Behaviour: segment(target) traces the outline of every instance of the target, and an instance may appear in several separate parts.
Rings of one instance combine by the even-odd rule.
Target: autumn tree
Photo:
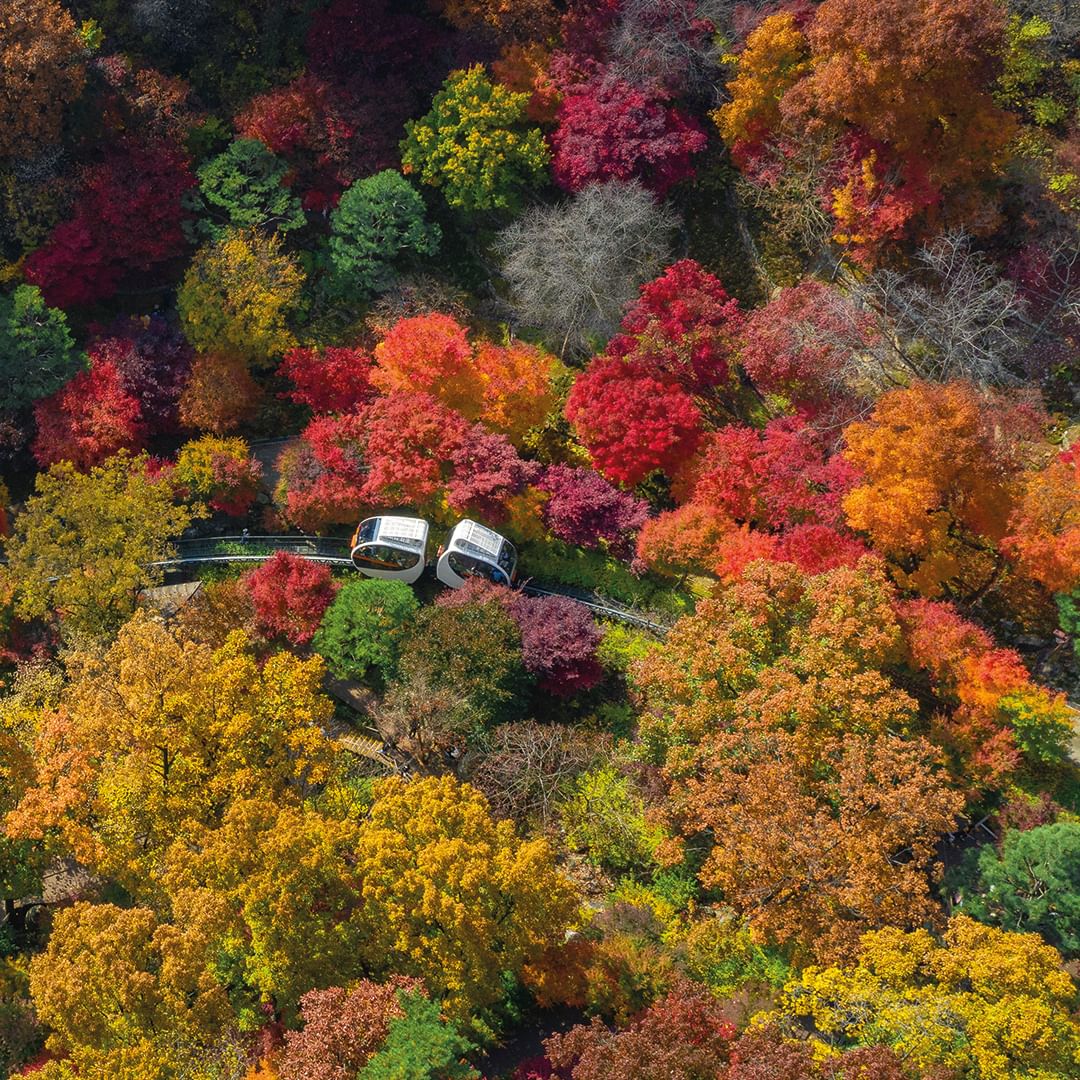
[[[168,849],[161,878],[176,922],[191,928],[208,940],[240,1009],[256,1010],[260,1002],[272,1002],[288,1023],[294,1023],[300,1000],[307,991],[358,978],[364,971],[358,949],[368,927],[357,911],[362,884],[352,857],[360,834],[355,820],[319,813],[310,800],[284,799],[250,784],[250,796],[231,801],[214,828],[192,820]]]
[[[682,259],[668,267],[663,274],[642,286],[638,297],[623,316],[619,333],[608,344],[605,355],[639,360],[657,372],[676,379],[682,387],[715,408],[714,397],[733,393],[738,380],[736,360],[743,324],[743,317],[737,301],[728,295],[721,281],[692,259]]]
[[[692,155],[705,149],[706,135],[693,118],[666,103],[662,98],[603,73],[590,81],[567,88],[558,112],[558,125],[552,136],[552,169],[557,184],[573,193],[595,182],[639,180],[661,198],[673,184],[693,176]]]
[[[521,973],[523,966],[539,959],[544,950],[561,942],[577,903],[573,888],[557,869],[546,841],[518,839],[511,822],[494,822],[485,799],[473,788],[446,777],[406,781],[396,778],[380,782],[369,817],[363,822],[357,850],[357,872],[365,884],[360,916],[372,930],[361,949],[370,968],[423,978],[433,995],[441,997],[450,1017],[459,1017],[502,996],[501,972]],[[438,852],[455,852],[449,861]]]
[[[1072,447],[1040,468],[1028,471],[1021,477],[1021,491],[1008,525],[1009,532],[1001,546],[1023,574],[1053,592],[1069,594],[1080,584],[1080,448]]]
[[[323,670],[319,658],[302,661],[283,650],[260,664],[245,633],[236,630],[219,649],[180,639],[147,614],[137,613],[102,655],[77,653],[70,659],[70,681],[56,710],[44,716],[36,736],[37,781],[7,822],[14,835],[39,836],[53,828],[78,860],[123,882],[132,895],[157,898],[164,855],[171,843],[200,823],[214,828],[235,799],[261,797],[294,806],[329,777],[331,748],[320,728],[333,709],[319,691]]]
[[[553,465],[546,468],[537,487],[548,495],[542,510],[544,523],[554,536],[568,543],[589,548],[605,547],[616,555],[625,554],[638,530],[645,524],[648,517],[648,506],[644,501],[613,486],[594,470],[566,465]]]
[[[64,313],[45,304],[39,289],[24,284],[8,294],[0,295],[0,406],[6,411],[14,412],[58,390],[85,365],[85,360],[77,350]]]
[[[367,466],[365,454],[367,437],[366,416],[360,413],[349,413],[339,417],[318,417],[302,431],[299,445],[285,447],[276,465],[280,476],[275,495],[276,502],[283,507],[288,519],[304,530],[317,531],[331,523],[355,523],[358,506],[366,500]]]
[[[56,0],[13,0],[0,17],[0,157],[28,157],[41,145],[57,142],[61,130],[64,108],[78,97],[85,85],[85,69],[82,59],[83,45],[71,14]]]
[[[485,340],[469,343],[466,329],[452,316],[436,312],[398,320],[375,348],[376,366],[372,373],[372,383],[384,392],[401,391],[429,393],[468,419],[481,420],[484,424],[519,445],[530,428],[543,421],[553,405],[552,382],[558,370],[558,361],[540,348],[516,341],[504,346]]]
[[[446,0],[442,5],[445,17],[455,26],[466,31],[485,26],[501,34],[524,40],[542,39],[554,26],[556,14],[550,0],[530,0],[512,5],[508,5],[490,0]]]
[[[881,568],[867,563],[805,579],[792,566],[756,563],[741,581],[676,625],[664,646],[640,662],[634,675],[652,706],[642,727],[643,740],[665,764],[673,786],[669,809],[687,837],[710,840],[700,879],[710,887],[718,887],[761,934],[779,941],[796,941],[824,956],[849,947],[866,926],[918,924],[931,910],[928,877],[939,835],[951,829],[964,802],[941,769],[942,752],[918,735],[916,702],[886,674],[903,655],[903,629],[893,609],[894,595]],[[903,863],[893,859],[899,849],[909,854]]]
[[[251,454],[247,442],[239,438],[222,438],[208,435],[185,443],[180,449],[169,477],[184,499],[205,502],[210,508],[232,516],[244,516],[258,495],[262,480],[262,466]]]
[[[165,141],[143,142],[128,138],[120,142],[101,162],[88,167],[74,216],[58,225],[43,245],[26,260],[26,280],[40,287],[48,302],[63,307],[90,303],[113,296],[123,281],[132,274],[156,273],[185,250],[187,243],[183,227],[187,215],[184,196],[196,183],[185,153]]]
[[[33,445],[33,453],[40,467],[46,468],[60,461],[68,461],[81,471],[85,471],[120,450],[137,450],[144,442],[145,431],[138,399],[125,388],[120,374],[111,362],[92,362],[89,369],[78,373],[56,393],[35,403],[34,416],[37,432]]]
[[[736,1029],[727,1017],[724,1004],[706,988],[684,981],[649,1007],[623,1030],[613,1031],[598,1018],[548,1038],[544,1044],[548,1059],[556,1068],[567,1071],[572,1080],[595,1080],[614,1075],[633,1077],[637,1080],[702,1080],[706,1077],[723,1076],[722,1067],[728,1056]]]
[[[301,998],[300,1007],[302,1026],[299,1030],[287,1032],[279,1070],[282,1080],[339,1080],[343,1075],[354,1076],[381,1047],[386,1039],[391,1021],[404,1016],[400,999],[403,994],[423,992],[418,980],[396,975],[382,985],[365,979],[349,990],[338,987],[310,991]]]
[[[72,629],[100,632],[113,629],[132,611],[138,590],[160,581],[160,570],[152,565],[169,556],[169,539],[181,533],[192,518],[191,511],[173,505],[171,487],[146,475],[146,458],[118,454],[83,474],[66,461],[36,475],[35,489],[6,544],[9,569],[17,590],[16,611],[23,618],[37,618],[55,610]]]
[[[805,124],[811,134],[816,126],[840,123],[850,125],[894,148],[903,159],[925,156],[939,185],[957,179],[967,184],[988,173],[1013,131],[1011,123],[990,99],[990,84],[998,70],[1005,29],[1006,11],[989,0],[978,0],[945,9],[930,0],[908,5],[885,0],[862,6],[848,0],[828,0],[808,26],[807,35],[814,61],[812,70],[784,95],[779,109],[791,124]]]
[[[311,641],[335,595],[336,589],[329,567],[280,550],[249,575],[248,579],[258,627],[266,633],[282,636],[293,645],[304,645]]]
[[[884,394],[867,420],[853,423],[845,430],[845,456],[863,475],[862,481],[843,498],[848,525],[867,534],[876,549],[894,561],[898,581],[928,596],[947,595],[970,598],[992,587],[1002,569],[999,547],[1015,504],[1014,477],[1024,461],[1024,435],[1029,442],[1038,437],[1038,418],[1005,398],[995,399],[960,381],[942,385],[920,383]]]
[[[368,352],[356,347],[330,347],[323,348],[295,348],[286,353],[276,373],[292,382],[293,388],[285,393],[292,401],[307,406],[315,413],[342,413],[349,412],[368,402],[374,394],[370,380],[372,364]]]
[[[594,687],[603,678],[603,670],[595,654],[603,633],[587,610],[569,598],[557,596],[537,597],[519,596],[509,608],[521,632],[523,664],[537,680],[538,688],[559,697],[570,697]]]
[[[385,170],[354,183],[342,194],[340,202],[331,215],[330,254],[334,267],[345,279],[365,292],[374,293],[384,291],[395,279],[395,262],[411,253],[420,256],[436,254],[442,237],[438,224],[426,222],[423,200],[411,185],[396,171]]]
[[[656,470],[671,473],[697,449],[704,436],[704,419],[693,399],[674,377],[656,371],[643,360],[597,357],[576,380],[566,404],[566,415],[600,471],[610,479],[631,487]]]
[[[671,234],[677,223],[676,215],[637,183],[611,182],[587,187],[561,206],[536,208],[526,213],[500,234],[498,247],[504,259],[503,271],[511,287],[514,306],[522,322],[545,330],[561,356],[570,348],[581,352],[615,333],[625,306],[632,300],[639,286],[669,261]]]
[[[513,209],[520,203],[520,190],[537,184],[548,162],[549,152],[541,131],[523,123],[528,97],[491,82],[479,64],[466,70],[454,71],[434,98],[428,115],[407,123],[401,147],[402,169],[406,176],[416,173],[422,182],[441,189],[449,205],[464,210]]]
[[[808,44],[793,11],[782,11],[767,16],[748,35],[736,63],[734,76],[727,84],[729,100],[712,114],[723,137],[738,161],[742,160],[746,151],[779,128],[781,123],[780,102],[785,92],[797,83],[810,69]]]
[[[1062,967],[1061,956],[1034,934],[1006,932],[981,925],[962,915],[951,919],[941,941],[924,930],[883,929],[864,935],[856,962],[844,966],[807,968],[789,987],[781,1004],[781,1015],[808,1020],[827,1044],[840,1047],[878,1042],[895,1049],[915,1070],[949,1067],[963,1074],[1019,1080],[1035,1069],[1050,1077],[1067,1077],[1080,1059],[1080,1029],[1068,1012],[1076,987]],[[853,1021],[852,1005],[873,1011],[874,1023],[864,1026]]]
[[[276,156],[258,139],[240,139],[232,141],[225,151],[206,162],[198,170],[199,193],[205,215],[199,222],[200,229],[215,240],[229,227],[262,229],[284,233],[304,226],[305,219],[297,198],[285,183],[289,169],[286,163]]]
[[[58,912],[46,949],[31,965],[30,986],[36,1011],[51,1030],[50,1043],[55,1050],[109,1050],[137,1044],[141,1039],[165,1033],[211,1037],[231,1019],[227,992],[211,971],[207,940],[197,931],[160,922],[152,910],[144,907],[121,908],[114,905],[80,902]]]
[[[432,394],[448,407],[466,416],[475,415],[481,393],[481,383],[472,360],[472,351],[465,328],[451,316],[437,313],[399,320],[374,349],[375,365],[371,377],[372,384],[384,393],[397,391]]]
[[[870,318],[860,313],[836,290],[812,279],[805,279],[794,286],[783,289],[766,304],[750,313],[747,319],[739,359],[756,387],[764,393],[781,395],[798,407],[818,410],[850,392],[846,384],[852,368],[852,353],[867,344],[872,331]]]
[[[241,354],[215,351],[196,355],[178,402],[179,421],[187,428],[206,431],[220,437],[236,429],[253,418],[259,405],[261,391],[251,374],[248,361]]]
[[[192,350],[177,327],[158,314],[138,319],[121,320],[109,327],[105,334],[91,342],[87,350],[92,364],[109,362],[115,366],[124,389],[138,400],[143,421],[152,433],[170,432],[176,429],[178,401],[191,370]]]
[[[178,311],[189,341],[200,351],[231,351],[255,361],[264,361],[288,350],[297,343],[287,324],[288,315],[298,302],[304,276],[294,257],[282,251],[279,238],[250,230],[228,229],[212,244],[197,251],[177,296]]]

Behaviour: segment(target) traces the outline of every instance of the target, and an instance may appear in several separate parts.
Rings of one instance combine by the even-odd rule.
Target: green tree
[[[522,123],[531,95],[514,92],[488,79],[481,64],[468,69],[453,72],[434,98],[428,115],[406,124],[406,138],[401,142],[402,170],[406,175],[416,173],[423,183],[442,189],[449,206],[466,210],[514,209],[520,201],[520,188],[540,182],[551,155],[540,128]]]
[[[523,663],[520,632],[515,622],[496,602],[485,603],[427,607],[421,612],[402,651],[401,672],[407,682],[427,686],[431,692],[446,691],[457,701],[457,728],[474,731],[516,718],[516,709],[529,682]]]
[[[220,154],[206,162],[198,171],[199,192],[207,216],[199,222],[199,229],[213,239],[217,239],[226,227],[274,229],[282,233],[304,226],[305,218],[296,196],[283,182],[289,170],[287,163],[275,155],[259,139],[236,139]]]
[[[437,252],[441,237],[439,225],[425,221],[423,200],[410,183],[394,170],[386,170],[357,181],[343,193],[339,205],[331,216],[330,253],[335,269],[362,289],[371,292],[382,291],[392,283],[395,275],[392,264],[404,251],[428,256]]]
[[[85,358],[76,349],[64,312],[46,305],[37,286],[21,285],[9,295],[0,295],[0,410],[16,411],[56,391],[85,366]]]
[[[172,552],[169,539],[181,533],[194,517],[192,510],[174,505],[171,485],[147,475],[145,454],[135,457],[121,452],[86,473],[79,473],[70,462],[61,462],[36,477],[34,495],[30,497],[6,546],[12,583],[16,591],[15,613],[22,619],[41,617],[54,609],[71,629],[100,633],[112,631],[133,611],[138,590],[161,582],[162,570],[154,565]]]
[[[401,1006],[405,1015],[390,1021],[387,1039],[382,1048],[358,1074],[357,1080],[473,1080],[480,1075],[461,1059],[476,1047],[440,1017],[439,1005],[418,994],[401,994]]]
[[[1011,930],[1036,932],[1067,956],[1080,955],[1080,823],[1059,822],[1024,831],[1009,830],[1005,835],[1000,853],[990,844],[969,856],[968,865],[961,873],[968,883],[959,885],[962,910],[983,922]]]
[[[375,579],[356,579],[346,584],[329,607],[313,640],[313,646],[326,660],[330,672],[338,678],[366,680],[381,686],[396,673],[400,648],[405,629],[420,607],[411,588],[400,582]]]

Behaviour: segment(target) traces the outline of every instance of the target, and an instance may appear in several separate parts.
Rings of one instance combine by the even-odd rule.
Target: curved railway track
[[[269,535],[248,535],[174,540],[177,551],[176,557],[151,564],[161,569],[175,571],[202,565],[265,561],[278,551],[286,551],[310,560],[334,566],[353,567],[348,542],[342,539],[309,536]],[[642,612],[598,594],[529,579],[519,586],[526,594],[536,596],[564,596],[590,609],[596,615],[638,627],[662,637],[668,632],[669,626]]]

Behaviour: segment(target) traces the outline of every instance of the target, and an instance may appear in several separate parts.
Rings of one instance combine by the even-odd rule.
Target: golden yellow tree
[[[171,486],[146,475],[146,456],[132,457],[122,452],[87,473],[79,473],[66,461],[35,477],[35,493],[18,519],[14,535],[5,542],[10,575],[17,594],[15,613],[24,618],[42,617],[54,609],[72,629],[100,633],[114,630],[133,609],[139,589],[159,582],[162,573],[152,565],[170,554],[170,538],[179,534],[200,511],[174,506]]]
[[[165,848],[194,825],[218,825],[234,800],[261,796],[296,805],[332,775],[332,745],[321,730],[333,707],[319,690],[323,669],[319,658],[304,661],[282,651],[261,665],[243,631],[234,632],[219,649],[177,640],[161,622],[139,611],[103,654],[77,653],[69,661],[69,680],[57,709],[43,714],[35,743],[36,780],[6,821],[11,835],[37,839],[51,829],[81,862],[118,880],[136,896],[154,896]]]
[[[472,787],[446,777],[407,781],[396,778],[380,783],[370,815],[361,825],[355,867],[363,883],[363,903],[359,912],[367,931],[361,949],[370,971],[420,976],[453,1016],[459,1017],[500,998],[502,971],[520,973],[525,965],[538,960],[547,948],[561,943],[578,904],[573,886],[558,870],[546,840],[520,840],[510,822],[493,820],[486,799]]]
[[[837,1046],[886,1044],[894,1048],[915,1071],[944,1067],[981,1080],[1065,1080],[1080,1073],[1080,1025],[1071,1013],[1077,986],[1063,968],[1061,956],[1036,934],[1005,932],[960,916],[951,920],[942,941],[923,930],[886,929],[864,934],[858,960],[849,967],[807,968],[786,989],[779,1013],[802,1024],[808,1020],[826,1043]]]
[[[295,258],[282,250],[280,238],[253,230],[228,229],[217,242],[197,251],[177,296],[179,314],[189,341],[199,350],[232,352],[258,363],[279,356],[298,343],[287,324],[287,316],[299,300],[305,278]]]

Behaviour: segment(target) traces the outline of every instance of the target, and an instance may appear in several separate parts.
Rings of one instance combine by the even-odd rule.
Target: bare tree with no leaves
[[[503,272],[511,287],[513,303],[521,322],[541,329],[561,342],[561,355],[570,350],[584,352],[616,332],[625,307],[636,297],[639,286],[662,270],[671,259],[671,236],[678,223],[677,215],[636,182],[592,184],[561,205],[534,209],[501,233],[497,247],[504,259]]]
[[[556,804],[567,792],[573,779],[587,768],[596,755],[596,749],[582,733],[562,725],[526,721],[499,726],[493,734],[493,746],[469,778],[488,798],[496,812],[519,822],[538,821],[543,827],[554,820]]]

